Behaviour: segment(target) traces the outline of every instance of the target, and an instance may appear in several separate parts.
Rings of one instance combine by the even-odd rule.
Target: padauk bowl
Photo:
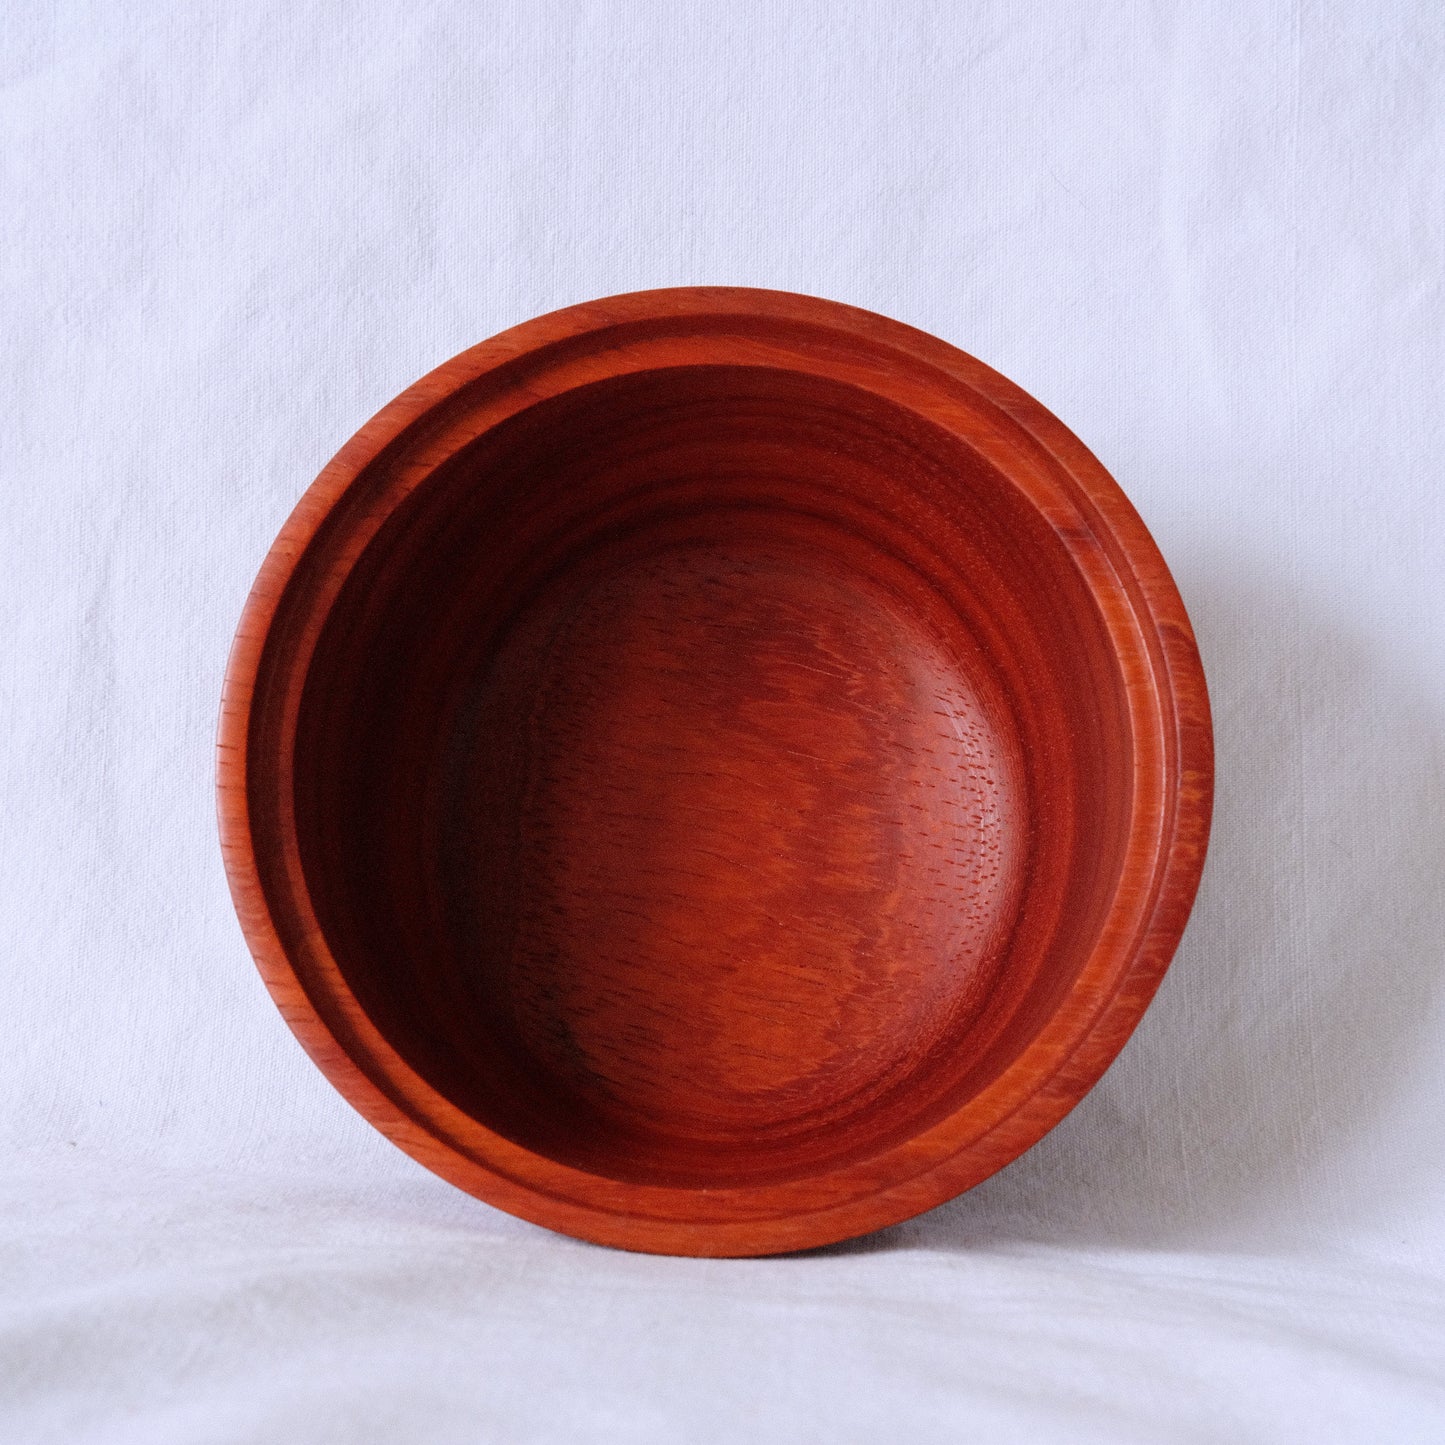
[[[1035,1143],[1094,1084],[1141,1017],[1180,938],[1203,864],[1213,783],[1206,685],[1184,607],[1159,552],[1119,487],[1062,423],[996,372],[941,341],[876,315],[809,297],[746,289],[686,288],[615,297],[541,317],[467,351],[405,391],[340,450],[285,523],[247,602],[227,672],[219,741],[219,812],[226,866],[245,935],[281,1012],[320,1068],[368,1119],[428,1168],[507,1211],[591,1241],[670,1254],[747,1255],[818,1246],[902,1220],[971,1187]]]

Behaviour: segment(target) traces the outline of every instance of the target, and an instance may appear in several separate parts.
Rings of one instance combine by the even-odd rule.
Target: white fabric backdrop
[[[1037,4],[718,0],[707,3],[120,4],[99,0],[0,11],[0,416],[0,770],[0,1437],[17,1441],[1397,1441],[1445,1439],[1445,186],[1445,11],[1436,3]],[[585,1247],[508,1219],[432,1180],[350,1114],[296,1047],[257,980],[230,909],[213,832],[211,735],[230,632],[263,552],[307,481],[364,418],[431,365],[508,324],[573,301],[639,287],[701,282],[773,285],[862,304],[935,332],[992,363],[1055,409],[1111,467],[1161,542],[1196,622],[1217,711],[1219,788],[1215,843],[1195,919],[1154,1009],[1102,1086],[1032,1154],[957,1203],[862,1244],[790,1259],[738,1263],[647,1259]]]

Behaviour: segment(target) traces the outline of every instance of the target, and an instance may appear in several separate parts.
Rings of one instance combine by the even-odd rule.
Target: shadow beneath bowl
[[[1213,842],[1196,909],[1171,971],[1137,1033],[1097,1088],[1037,1147],[972,1192],[861,1247],[966,1250],[1027,1243],[1155,1249],[1204,1249],[1308,1242],[1338,1229],[1346,1216],[1385,1208],[1393,1171],[1366,1169],[1363,1152],[1377,1142],[1422,1058],[1444,978],[1445,892],[1438,883],[1445,847],[1445,726],[1427,693],[1319,602],[1278,582],[1197,557],[1176,570],[1203,652],[1216,720],[1217,788]]]

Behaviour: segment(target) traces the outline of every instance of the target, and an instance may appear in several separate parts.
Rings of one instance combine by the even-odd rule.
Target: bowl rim
[[[1173,578],[1142,520],[1107,470],[1063,423],[1015,384],[951,344],[887,317],[815,296],[743,287],[685,287],[633,292],[572,306],[522,323],[462,352],[415,382],[356,431],[301,497],[267,553],[242,613],[226,668],[216,740],[218,821],[226,875],[243,932],[266,987],[306,1052],[354,1108],[418,1162],[470,1193],[525,1219],[592,1242],[660,1254],[767,1255],[839,1242],[912,1217],[979,1183],[1035,1144],[1094,1086],[1138,1024],[1175,951],[1193,905],[1207,849],[1213,798],[1213,739],[1207,688],[1194,634]],[[1123,871],[1093,953],[1056,1011],[999,1076],[945,1119],[869,1158],[784,1183],[700,1190],[631,1183],[584,1172],[527,1150],[471,1119],[417,1075],[361,1010],[325,945],[287,829],[290,789],[288,742],[314,638],[351,563],[393,508],[454,448],[542,398],[598,378],[697,361],[776,365],[852,382],[902,400],[1004,466],[1012,482],[1033,494],[1086,578],[1122,663],[1137,756]],[[269,722],[281,727],[276,755],[252,758],[252,737]],[[257,846],[257,827],[279,831],[281,852]]]

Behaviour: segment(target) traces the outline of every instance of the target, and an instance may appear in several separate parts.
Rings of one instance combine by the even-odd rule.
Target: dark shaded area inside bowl
[[[485,434],[418,485],[361,556],[329,616],[307,675],[295,751],[295,806],[303,870],[326,939],[360,1005],[409,1064],[464,1111],[525,1148],[617,1180],[716,1188],[801,1177],[882,1150],[956,1111],[1028,1044],[1090,954],[1123,866],[1133,758],[1119,666],[1070,546],[1006,479],[945,431],[866,392],[796,372],[720,365],[663,369],[600,382],[540,403]]]

